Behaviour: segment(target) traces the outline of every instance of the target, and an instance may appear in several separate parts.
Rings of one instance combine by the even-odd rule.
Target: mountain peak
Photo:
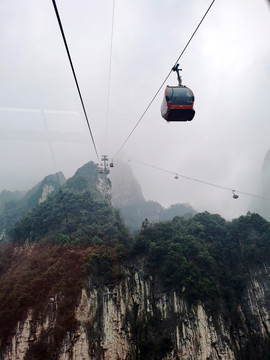
[[[127,227],[128,227],[130,231],[134,232],[140,229],[143,221],[147,218],[151,222],[155,222],[169,220],[176,216],[182,216],[188,214],[194,214],[197,212],[188,204],[175,204],[166,209],[156,201],[146,201],[143,195],[141,187],[139,183],[136,179],[129,164],[121,162],[117,163],[117,167],[116,165],[110,175],[112,182],[112,205],[119,209]]]
[[[140,184],[135,177],[129,164],[119,161],[116,166],[111,173],[110,177],[112,184],[112,204],[117,208],[121,208],[124,206],[128,206],[133,204],[140,203],[145,201]]]

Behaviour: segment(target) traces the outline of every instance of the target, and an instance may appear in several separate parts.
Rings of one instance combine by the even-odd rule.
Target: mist
[[[211,2],[207,1],[143,1],[115,0],[111,68],[110,58],[113,0],[102,0],[98,2],[59,0],[57,4],[100,158],[103,153],[114,159],[113,171],[117,171],[117,160],[128,162],[141,186],[146,200],[156,200],[166,207],[174,203],[188,203],[198,211],[209,211],[231,219],[249,211],[260,211],[268,201],[251,196],[242,195],[234,201],[232,192],[184,178],[189,177],[251,194],[267,196],[262,177],[262,167],[265,156],[270,147],[269,137],[270,129],[269,117],[270,113],[269,89],[270,71],[270,8],[267,0],[216,1],[180,60],[183,84],[191,88],[195,95],[195,118],[189,123],[168,123],[159,115],[164,89],[159,94],[119,154],[118,152],[174,64]],[[52,3],[39,0],[27,0],[17,3],[1,0],[0,5],[1,14],[0,103],[0,163],[1,169],[0,190],[27,190],[49,174],[61,171],[69,178],[78,168],[90,160],[99,163],[88,130],[53,8]],[[176,74],[172,73],[166,84],[177,84]],[[186,176],[175,180],[174,173]]]

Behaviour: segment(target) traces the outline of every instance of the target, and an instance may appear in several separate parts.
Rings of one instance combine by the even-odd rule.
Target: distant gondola
[[[236,194],[235,193],[234,189],[232,192],[233,192],[233,197],[234,199],[238,199],[240,197]]]
[[[177,72],[178,79],[179,85],[177,86],[166,86],[165,93],[161,108],[161,114],[163,118],[169,122],[172,121],[191,121],[195,114],[195,110],[193,109],[194,99],[194,95],[191,89],[187,87],[182,85],[181,78],[179,73],[180,69],[178,68],[180,64],[177,64],[172,70]]]

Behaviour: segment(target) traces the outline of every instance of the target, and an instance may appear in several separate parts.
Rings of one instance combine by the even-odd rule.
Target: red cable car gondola
[[[172,70],[177,72],[178,79],[179,85],[177,86],[167,86],[165,90],[165,95],[162,103],[161,110],[161,114],[163,118],[169,122],[172,121],[191,121],[195,114],[195,110],[193,109],[194,99],[194,95],[192,91],[187,87],[182,85],[181,77],[179,73],[180,69],[178,68],[180,64],[177,64]]]

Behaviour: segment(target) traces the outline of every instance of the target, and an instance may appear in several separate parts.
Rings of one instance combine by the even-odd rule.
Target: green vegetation
[[[52,241],[63,244],[107,244],[126,243],[128,239],[128,233],[121,221],[119,214],[99,192],[96,188],[96,184],[98,175],[97,168],[94,163],[89,163],[77,171],[75,175],[70,179],[66,183],[57,194],[46,201],[36,206],[24,216],[20,222],[16,223],[14,227],[9,234],[13,242],[17,244],[22,244],[26,242],[31,243],[39,241],[43,239]]]
[[[171,221],[155,224],[144,230],[137,236],[133,249],[134,254],[147,256],[149,272],[154,276],[160,276],[168,289],[174,289],[183,294],[186,299],[192,302],[214,298],[218,295],[227,301],[228,306],[236,298],[240,296],[245,286],[245,281],[248,275],[247,271],[248,267],[261,262],[270,257],[270,224],[257,214],[248,214],[228,223],[218,215],[212,215],[206,212],[187,219],[176,217]]]
[[[140,200],[125,204],[122,204],[119,206],[120,212],[123,217],[125,223],[128,228],[133,234],[137,233],[140,229],[142,221],[146,218],[150,219],[152,222],[156,222],[170,220],[177,216],[181,216],[190,217],[197,212],[189,206],[185,204],[177,204],[173,205],[166,209],[157,202],[151,201]]]
[[[33,199],[27,203],[29,208],[19,205],[20,211],[28,209],[23,218],[12,227],[9,233],[11,241],[0,245],[0,339],[4,342],[13,331],[18,321],[24,320],[31,308],[34,323],[40,321],[44,307],[50,304],[56,314],[54,325],[43,331],[39,340],[32,345],[27,354],[26,359],[55,359],[58,350],[67,332],[76,329],[77,323],[74,313],[84,282],[91,276],[92,284],[96,286],[118,284],[123,275],[120,270],[122,264],[131,264],[136,268],[136,258],[146,266],[145,271],[147,275],[151,275],[154,283],[160,284],[162,291],[176,291],[186,299],[190,305],[202,300],[211,312],[220,306],[236,318],[231,322],[237,327],[236,303],[240,301],[251,267],[270,258],[270,224],[257,214],[248,214],[230,222],[225,221],[221,216],[202,213],[186,218],[177,216],[171,221],[145,225],[135,238],[131,238],[120,218],[119,214],[96,188],[98,177],[97,166],[93,163],[88,163],[76,172],[76,174],[42,203],[37,205],[38,194],[35,190],[23,198]],[[133,338],[136,359],[162,359],[174,348],[168,329],[172,325],[164,321],[156,308],[154,315],[147,315],[144,319],[138,318],[138,304],[134,303],[133,309],[128,309],[127,318]],[[262,354],[269,353],[269,342],[259,338],[250,337],[245,349],[239,351],[239,359],[247,357],[257,351]],[[6,216],[8,208],[13,222],[17,215],[16,202],[10,202],[5,205]],[[99,339],[98,329],[92,329],[92,335]]]
[[[15,201],[19,201],[25,194],[25,192],[16,191],[12,192],[7,190],[2,190],[0,194],[0,213],[4,211],[5,209],[5,204],[11,202]]]
[[[29,191],[27,193],[23,192],[14,192],[2,191],[0,194],[0,234],[4,229],[6,233],[7,232],[12,229],[16,222],[20,221],[23,215],[27,214],[30,211],[38,204],[43,192],[44,185],[52,186],[52,190],[50,194],[50,197],[54,196],[57,192],[59,188],[65,181],[64,175],[59,171],[56,175],[50,175],[46,177],[38,184]]]
[[[89,191],[75,193],[74,191],[68,189],[64,189],[53,198],[37,206],[22,219],[21,222],[16,224],[10,233],[11,237],[14,243],[34,242],[42,240],[44,238],[56,241],[60,243],[91,243],[94,241],[101,243],[116,242],[120,239],[124,241],[128,233],[120,221],[118,213],[112,208],[108,202],[103,199],[95,199],[92,193]]]
[[[55,359],[57,351],[66,333],[75,329],[77,325],[75,318],[74,311],[81,293],[82,284],[89,275],[93,275],[97,284],[108,284],[119,280],[120,274],[118,261],[127,253],[131,242],[128,232],[122,223],[118,213],[96,188],[98,173],[95,163],[89,163],[77,171],[75,175],[65,183],[62,188],[53,194],[45,201],[40,204],[35,204],[20,221],[16,223],[9,233],[12,242],[1,245],[0,251],[0,324],[0,339],[5,340],[14,329],[16,324],[27,316],[28,309],[32,308],[34,321],[38,321],[43,308],[48,302],[52,295],[54,299],[51,307],[57,302],[55,326],[43,332],[41,338],[29,351],[26,358],[33,359]],[[32,195],[38,193],[31,191]],[[28,194],[28,198],[34,199]],[[48,339],[54,340],[48,343]]]

